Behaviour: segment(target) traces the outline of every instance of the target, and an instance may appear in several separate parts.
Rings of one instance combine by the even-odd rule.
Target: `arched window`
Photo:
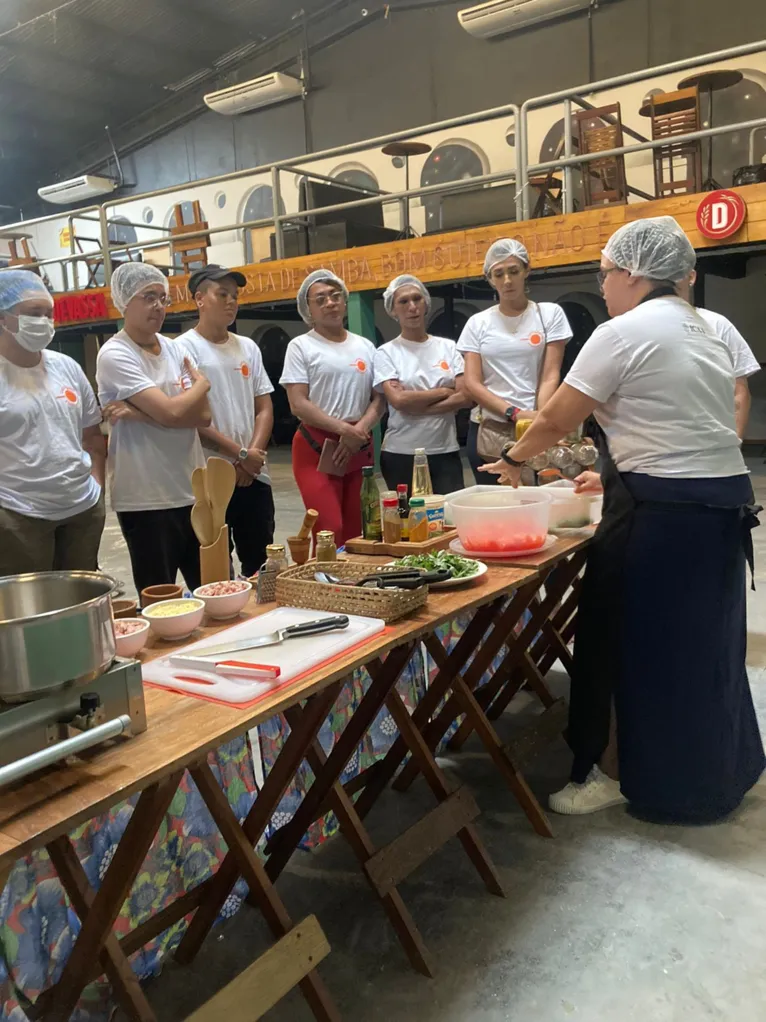
[[[421,186],[428,186],[478,177],[488,172],[488,161],[486,155],[473,143],[463,140],[450,140],[441,144],[431,152],[425,162],[421,175]],[[439,193],[422,197],[426,216],[426,231],[434,231],[438,229],[441,200]]]
[[[256,185],[248,194],[244,203],[240,219],[241,222],[269,218],[273,216],[273,192],[270,185]],[[246,262],[253,262],[253,255],[251,228],[245,228],[245,240]],[[279,213],[283,214],[285,210],[284,203],[280,197],[279,206]],[[252,230],[263,230],[264,228],[253,228]]]
[[[378,179],[364,165],[357,163],[342,164],[329,175],[339,183],[370,191],[376,193],[379,189]]]

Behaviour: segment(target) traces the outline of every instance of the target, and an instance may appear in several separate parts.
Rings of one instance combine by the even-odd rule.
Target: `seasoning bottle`
[[[388,544],[398,543],[401,539],[402,527],[402,521],[400,517],[397,496],[384,499],[383,520],[383,541]]]
[[[371,466],[363,467],[363,479],[360,498],[363,529],[363,536],[365,540],[378,541],[382,540],[382,528],[381,519],[380,496],[374,477],[375,469]]]
[[[266,547],[266,553],[267,559],[264,566],[264,571],[279,574],[287,569],[289,565],[287,559],[285,545],[273,544]]]
[[[328,530],[324,530],[317,533],[316,556],[317,562],[337,561],[337,552],[334,532]]]
[[[428,459],[424,449],[420,448],[415,450],[413,467],[413,473],[411,491],[412,497],[419,496],[424,497],[433,493],[433,489],[428,462]]]
[[[409,541],[413,543],[428,541],[429,533],[427,514],[425,506],[425,499],[421,496],[413,496],[410,502],[409,529]]]
[[[397,486],[398,508],[399,515],[401,522],[401,541],[409,541],[409,504],[406,484],[401,484]]]
[[[284,545],[272,544],[266,547],[266,561],[258,573],[256,591],[256,603],[263,603],[272,602],[276,596],[276,579],[279,574],[287,570],[289,566]]]

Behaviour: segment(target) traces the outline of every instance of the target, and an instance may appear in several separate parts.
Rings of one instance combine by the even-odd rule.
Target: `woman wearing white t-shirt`
[[[343,281],[330,271],[321,269],[309,274],[299,290],[297,298],[298,312],[311,329],[289,342],[280,383],[285,387],[292,412],[301,421],[292,443],[293,472],[306,508],[314,508],[320,513],[314,531],[332,530],[338,545],[361,533],[360,497],[363,467],[374,463],[370,433],[382,414],[383,398],[372,389],[374,348],[371,342],[346,330],[344,324],[348,291]],[[334,472],[319,471],[320,458],[326,440],[338,444],[333,456]]]
[[[482,446],[479,435],[481,420],[492,420],[512,438],[515,421],[520,413],[534,413],[550,399],[559,385],[565,344],[572,336],[572,330],[562,309],[554,303],[530,301],[526,295],[530,263],[528,251],[521,243],[512,239],[500,239],[491,245],[485,258],[484,274],[498,295],[499,304],[472,316],[466,324],[458,341],[458,348],[465,360],[465,389],[478,406],[472,414],[467,443],[468,458],[478,482],[485,483],[489,480],[476,472],[485,459],[478,453]]]
[[[395,490],[399,484],[411,484],[415,449],[423,448],[428,456],[434,493],[445,494],[464,488],[463,471],[456,431],[455,413],[471,404],[463,389],[463,360],[453,340],[429,335],[426,328],[426,320],[431,308],[430,293],[418,278],[404,274],[393,280],[384,294],[385,310],[400,324],[400,336],[376,349],[374,363],[374,384],[377,390],[382,391],[389,405],[389,417],[381,453],[381,469],[389,490]]]
[[[100,428],[101,414],[91,387],[80,366],[66,355],[47,349],[54,337],[53,300],[39,276],[27,270],[6,270],[0,273],[0,575],[57,570],[96,570],[99,545],[104,525],[104,506],[101,498],[104,479],[105,445]]]
[[[195,368],[184,347],[158,333],[164,321],[168,295],[168,281],[155,266],[127,262],[116,269],[111,282],[112,301],[124,317],[124,328],[106,342],[98,353],[96,375],[105,418],[111,425],[107,463],[112,506],[117,515],[130,555],[134,583],[138,592],[151,585],[175,583],[179,569],[190,590],[200,585],[199,545],[191,525],[191,509],[195,501],[190,480],[194,468],[204,464],[197,428],[212,422],[208,401],[209,381]]]
[[[735,809],[763,771],[765,758],[745,668],[745,560],[752,562],[753,493],[734,426],[734,365],[727,345],[674,289],[694,266],[695,252],[679,225],[669,216],[628,223],[613,235],[602,254],[601,282],[612,321],[599,326],[581,350],[562,386],[522,438],[488,469],[517,486],[523,461],[544,451],[593,412],[604,433],[604,516],[591,544],[578,613],[568,735],[575,756],[571,783],[550,798],[551,809],[566,814],[584,814],[629,800],[633,809],[653,819],[703,822],[720,818]],[[616,721],[617,769],[609,737],[612,703]]]

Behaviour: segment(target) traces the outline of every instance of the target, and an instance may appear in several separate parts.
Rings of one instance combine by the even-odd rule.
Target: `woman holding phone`
[[[320,269],[309,274],[298,292],[297,305],[300,316],[311,329],[289,342],[280,383],[285,387],[292,412],[301,421],[292,443],[293,473],[306,508],[315,508],[319,513],[315,531],[331,530],[338,546],[362,532],[360,497],[363,467],[374,464],[371,431],[382,415],[384,404],[382,396],[373,392],[373,363],[375,348],[369,340],[348,331],[344,325],[348,293],[345,283],[331,271]]]

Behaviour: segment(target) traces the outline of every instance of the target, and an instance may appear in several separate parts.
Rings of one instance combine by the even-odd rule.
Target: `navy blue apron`
[[[752,529],[758,522],[747,475],[718,479],[667,479],[617,471],[602,436],[603,518],[591,545],[581,594],[575,642],[568,739],[574,753],[572,780],[582,783],[607,746],[613,702],[616,710],[621,788],[634,809],[654,817],[687,821],[716,819],[734,809],[759,777],[766,763],[746,672],[745,564],[752,561]],[[660,287],[644,300],[676,293],[670,288]]]

